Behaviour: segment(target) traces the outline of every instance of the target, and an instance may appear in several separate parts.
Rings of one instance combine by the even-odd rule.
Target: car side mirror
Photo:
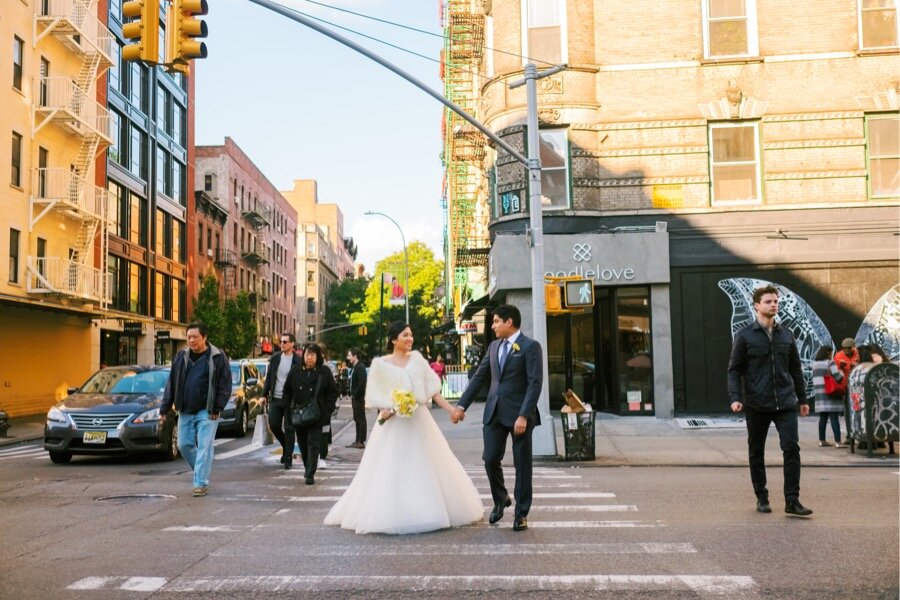
[[[253,377],[246,379],[246,385],[250,386],[255,385],[258,383],[258,379]]]
[[[70,395],[76,392],[79,388],[77,387],[67,387],[67,394]]]

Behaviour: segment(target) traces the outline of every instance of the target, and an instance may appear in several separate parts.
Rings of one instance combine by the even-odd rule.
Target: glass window
[[[131,79],[130,84],[130,98],[133,104],[138,108],[143,110],[144,100],[144,70],[138,62],[131,63],[130,75]]]
[[[166,109],[166,97],[167,95],[163,87],[159,86],[157,87],[156,102],[156,120],[157,126],[168,133],[169,133],[168,112]]]
[[[108,183],[108,188],[109,192],[108,199],[109,204],[108,215],[110,222],[110,231],[115,235],[126,238],[128,233],[124,230],[127,224],[127,203],[123,201],[127,192],[111,179]]]
[[[182,319],[181,317],[182,311],[184,287],[181,281],[176,279],[171,279],[172,294],[171,315],[170,317],[172,321],[180,322]]]
[[[112,65],[107,72],[108,91],[120,90],[121,81],[120,83],[121,46],[117,40],[112,46]]]
[[[129,149],[129,162],[130,171],[135,175],[139,177],[143,177],[144,170],[143,166],[145,151],[143,141],[143,133],[132,124],[131,129]]]
[[[204,226],[203,223],[198,223],[198,252],[202,254],[204,246],[203,243]]]
[[[523,5],[527,8],[525,18],[527,35],[524,41],[525,50],[523,64],[533,61],[556,64],[562,63],[566,61],[564,38],[565,32],[564,23],[565,15],[564,10],[565,2],[561,0],[529,0]]]
[[[122,0],[109,0],[110,11],[110,15],[117,19],[121,23],[122,19],[121,10],[121,6]]]
[[[112,138],[112,142],[108,149],[108,159],[118,163],[122,160],[120,148],[121,118],[119,114],[113,110],[109,110],[110,124],[110,134]]]
[[[184,262],[185,258],[183,254],[183,233],[184,227],[183,223],[171,217],[171,222],[172,226],[171,231],[171,258],[180,262]]]
[[[889,48],[898,47],[898,12],[896,0],[860,0],[859,4],[860,48],[865,49]]]
[[[146,311],[146,301],[147,295],[146,284],[145,267],[133,263],[129,263],[129,300],[128,311],[135,313],[144,314]]]
[[[132,150],[130,144],[129,121],[117,114],[117,118],[120,124],[120,128],[118,140],[120,145],[117,163],[126,168],[130,167],[130,158]],[[140,152],[140,148],[134,148],[134,151]]]
[[[40,74],[39,99],[40,105],[44,107],[48,105],[49,99],[49,90],[48,83],[50,64],[46,58],[41,57],[40,62]]]
[[[307,313],[310,314],[315,314],[315,303],[316,303],[315,299],[311,298],[307,298]]]
[[[871,116],[867,119],[869,144],[868,148],[871,197],[900,197],[900,117],[886,115]]]
[[[165,236],[165,223],[166,215],[162,210],[156,209],[155,228],[155,251],[157,255],[162,256],[166,255],[165,250],[164,238]]]
[[[156,151],[156,175],[157,193],[164,193],[168,194],[166,190],[166,153],[162,147],[157,146]]]
[[[46,239],[38,237],[37,240],[37,263],[38,272],[41,276],[45,276],[45,270],[46,246]]]
[[[12,131],[11,158],[11,177],[10,182],[12,186],[21,187],[21,166],[22,144],[22,135]]]
[[[8,281],[11,283],[18,283],[19,281],[20,231],[11,227],[9,237],[9,266]]]
[[[569,204],[568,193],[568,145],[565,129],[554,129],[540,131],[541,186],[542,202],[543,210],[568,208]]]
[[[164,296],[164,280],[165,276],[158,271],[155,275],[155,292],[154,315],[157,319],[164,319],[164,312],[163,300]]]
[[[23,64],[24,56],[24,44],[23,40],[14,35],[13,58],[13,87],[18,90],[22,91]]]
[[[618,288],[616,292],[617,358],[618,388],[621,414],[645,413],[653,410],[653,381],[651,336],[651,318],[649,302],[649,289],[645,287],[639,288]]]
[[[130,225],[128,238],[131,242],[145,247],[147,240],[146,232],[147,212],[147,201],[134,193],[130,193],[129,220]]]
[[[703,5],[705,58],[716,58],[742,56],[754,56],[758,54],[757,44],[755,0],[704,0]]]
[[[760,203],[761,193],[757,123],[733,125],[729,124],[710,125],[710,142],[712,193],[712,204],[725,202],[732,203]]]
[[[182,166],[178,161],[173,159],[171,162],[172,166],[171,183],[171,197],[183,206],[185,206],[183,190],[184,181],[183,174],[184,171]]]

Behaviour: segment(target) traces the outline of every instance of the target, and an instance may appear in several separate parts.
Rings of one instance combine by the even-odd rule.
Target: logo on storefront
[[[586,262],[590,261],[592,257],[591,250],[591,245],[588,243],[577,243],[573,245],[573,260],[576,262]]]

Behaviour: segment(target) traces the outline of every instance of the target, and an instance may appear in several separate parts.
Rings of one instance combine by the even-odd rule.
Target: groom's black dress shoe
[[[771,513],[772,511],[771,507],[767,499],[762,498],[757,500],[757,511],[761,513]]]
[[[496,504],[489,517],[489,523],[494,524],[502,518],[505,508],[509,507],[512,503],[511,499],[508,496],[505,501],[499,504]]]
[[[517,516],[514,518],[513,529],[515,531],[522,531],[528,529],[527,519],[522,516]]]

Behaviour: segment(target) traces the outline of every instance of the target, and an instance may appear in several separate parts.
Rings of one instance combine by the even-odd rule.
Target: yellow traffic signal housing
[[[131,44],[125,45],[122,50],[122,58],[126,61],[141,61],[154,64],[159,62],[159,22],[160,0],[129,0],[122,5],[122,13],[123,17],[135,19],[123,25],[123,36],[135,42]]]
[[[560,312],[563,310],[562,301],[562,295],[561,286],[557,283],[544,283],[546,313],[553,313]]]
[[[208,54],[206,44],[195,40],[209,36],[206,22],[199,20],[194,16],[208,14],[208,7],[207,0],[174,0],[167,17],[167,46],[166,61],[168,70],[189,74],[188,62],[196,58],[206,58]]]

